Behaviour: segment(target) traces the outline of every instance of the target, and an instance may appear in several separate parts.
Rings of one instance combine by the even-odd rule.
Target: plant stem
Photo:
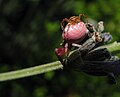
[[[43,73],[50,71],[59,69],[63,68],[63,65],[59,63],[61,62],[57,61],[56,62],[46,63],[48,64],[43,64],[38,66],[30,67],[25,69],[13,71],[8,72],[4,73],[0,73],[0,81],[4,81],[16,79],[26,77],[35,75]]]
[[[62,69],[63,67],[63,65],[58,61],[53,62],[49,63],[36,66],[32,67],[31,67],[24,69],[13,71],[2,73],[0,73],[0,81],[4,81],[16,79],[26,77],[35,75],[51,71],[59,69]],[[102,46],[100,47],[105,47],[111,52],[119,51],[120,53],[120,43],[115,42],[108,45]]]
[[[105,47],[111,52],[118,51],[120,51],[120,42],[116,42],[116,41],[108,45],[102,46]]]

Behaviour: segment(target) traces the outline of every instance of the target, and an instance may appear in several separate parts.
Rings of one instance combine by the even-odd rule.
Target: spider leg
[[[86,18],[86,21],[88,24],[88,20],[86,15],[84,14],[79,14],[79,18],[81,21],[82,16]]]
[[[69,24],[69,19],[65,18],[64,18],[61,23],[61,27],[63,31],[64,29],[64,22],[68,22]]]

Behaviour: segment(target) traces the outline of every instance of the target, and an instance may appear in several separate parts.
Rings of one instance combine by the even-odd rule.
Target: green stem
[[[120,51],[120,42],[116,42],[116,41],[108,45],[105,45],[106,48],[111,52]]]
[[[5,81],[15,79],[26,77],[39,74],[54,70],[60,69],[63,68],[63,65],[59,63],[61,62],[57,61],[55,62],[53,62],[41,65],[27,68],[25,69],[13,71],[8,72],[4,73],[0,73],[0,81]]]
[[[38,66],[30,67],[25,69],[13,71],[2,73],[0,73],[0,81],[4,81],[16,79],[26,77],[35,75],[47,72],[54,70],[61,69],[63,68],[63,65],[58,61],[54,62],[48,63],[47,64],[43,64]],[[112,43],[108,45],[103,46],[101,47],[105,47],[111,52],[120,51],[120,43],[115,42],[113,43]]]

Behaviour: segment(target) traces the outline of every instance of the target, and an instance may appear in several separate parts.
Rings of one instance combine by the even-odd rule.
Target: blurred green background
[[[62,41],[61,36],[62,31],[60,27],[60,22],[64,17],[68,18],[74,15],[78,15],[81,13],[85,14],[90,18],[97,21],[103,20],[105,27],[105,31],[109,31],[113,36],[113,41],[120,41],[120,0],[63,0],[0,0],[0,72],[3,72],[25,68],[49,62],[56,61],[57,59],[54,53],[54,49],[59,46],[60,42]],[[29,77],[10,81],[2,82],[0,84],[0,97],[120,97],[120,81],[118,77],[118,81],[117,85],[108,85],[106,77],[96,77],[90,76],[81,72],[78,72],[66,70],[58,70],[43,74]]]

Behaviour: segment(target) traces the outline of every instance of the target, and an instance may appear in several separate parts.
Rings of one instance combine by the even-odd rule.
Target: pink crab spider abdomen
[[[65,28],[62,34],[62,38],[69,43],[75,43],[79,42],[84,39],[87,34],[88,31],[85,24],[83,23],[85,22],[78,22],[80,23],[72,24],[68,23]]]

